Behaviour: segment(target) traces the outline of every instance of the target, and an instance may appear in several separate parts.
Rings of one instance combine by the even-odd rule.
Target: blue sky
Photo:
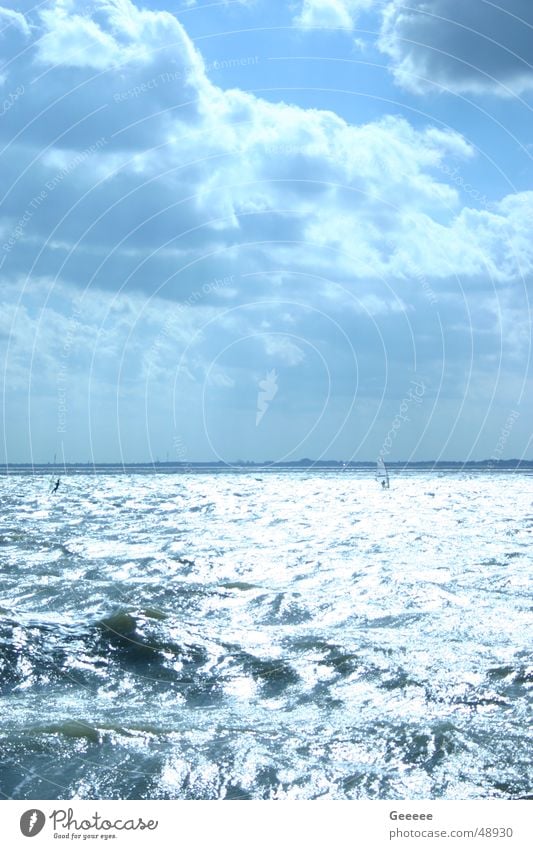
[[[3,370],[2,462],[187,460],[374,459],[531,459],[531,283],[533,267],[532,103],[533,99],[533,11],[529,0],[508,0],[501,7],[487,0],[416,0],[405,6],[395,0],[238,0],[234,2],[131,2],[127,0],[20,0],[0,7],[0,334]]]

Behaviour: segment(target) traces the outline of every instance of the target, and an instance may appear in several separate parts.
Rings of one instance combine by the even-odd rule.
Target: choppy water
[[[382,492],[371,476],[317,472],[178,475],[74,475],[64,478],[57,496],[49,496],[50,482],[43,477],[11,477],[1,480],[0,691],[1,698],[0,791],[7,798],[351,799],[356,798],[508,798],[532,793],[531,736],[531,537],[533,526],[533,479],[524,475],[421,474],[395,478],[389,492]]]

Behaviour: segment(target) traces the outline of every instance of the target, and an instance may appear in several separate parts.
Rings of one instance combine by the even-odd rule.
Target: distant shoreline
[[[90,463],[18,463],[0,464],[0,475],[6,476],[10,474],[69,474],[106,473],[113,474],[130,473],[147,474],[196,473],[214,471],[238,472],[301,471],[319,470],[324,471],[373,471],[376,467],[376,461],[331,461],[303,459],[298,461],[268,462],[236,461],[232,463],[202,461],[186,463],[180,462]],[[512,460],[452,461],[392,461],[387,463],[388,469],[393,472],[424,471],[445,471],[449,472],[472,471],[486,472],[509,471],[533,471],[533,460]]]

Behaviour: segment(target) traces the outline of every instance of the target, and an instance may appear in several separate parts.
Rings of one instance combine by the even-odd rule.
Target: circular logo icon
[[[20,828],[23,835],[27,837],[33,837],[40,833],[44,826],[46,821],[45,813],[37,809],[31,809],[23,813],[20,819]]]

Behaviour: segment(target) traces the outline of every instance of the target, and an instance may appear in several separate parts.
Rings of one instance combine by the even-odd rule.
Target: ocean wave
[[[528,635],[531,496],[517,475],[483,482],[460,475],[397,479],[385,500],[373,480],[341,474],[239,476],[221,473],[188,476],[186,488],[180,476],[71,476],[54,500],[45,491],[49,481],[25,481],[23,497],[3,498],[0,530],[0,684],[6,718],[2,740],[2,792],[15,798],[192,798],[199,799],[516,798],[532,790],[529,723],[533,676]]]

